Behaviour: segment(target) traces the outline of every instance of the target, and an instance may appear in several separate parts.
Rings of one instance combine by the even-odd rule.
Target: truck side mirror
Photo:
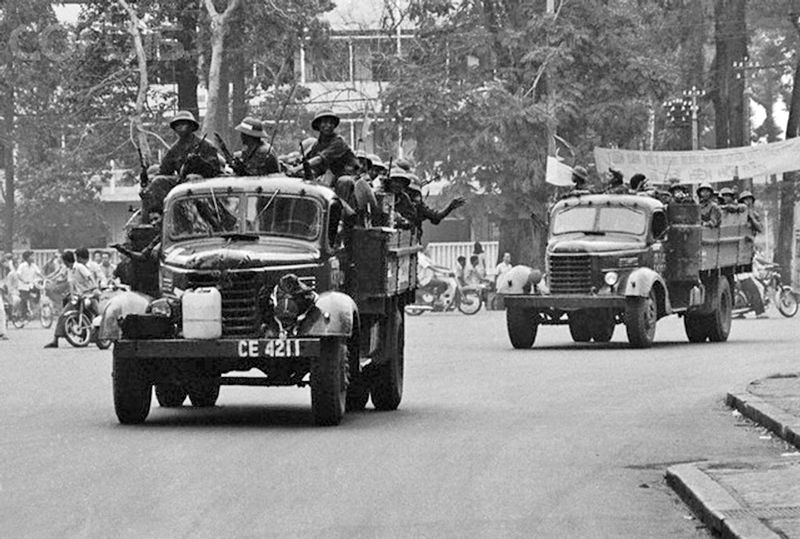
[[[654,239],[658,239],[664,236],[667,230],[668,225],[665,213],[660,211],[653,214],[652,223],[652,231]]]

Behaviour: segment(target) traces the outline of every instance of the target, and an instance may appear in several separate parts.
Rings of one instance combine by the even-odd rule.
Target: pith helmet
[[[585,182],[588,180],[588,174],[587,169],[582,166],[577,166],[573,168],[573,182],[575,177],[576,177]]]
[[[177,123],[181,122],[185,122],[190,123],[193,127],[194,132],[200,128],[199,124],[192,113],[190,111],[182,110],[177,113],[170,121],[170,128],[174,128]]]
[[[412,190],[416,191],[421,194],[422,192],[422,184],[419,178],[416,174],[409,173],[410,182],[408,188]]]
[[[755,201],[755,198],[751,191],[747,190],[745,190],[739,195],[738,200],[739,202],[743,202],[747,199],[749,198]]]
[[[247,117],[242,120],[240,124],[235,127],[235,130],[250,136],[258,138],[264,138],[267,136],[263,128],[263,124],[261,121],[251,117]]]
[[[334,127],[338,126],[340,122],[339,116],[330,110],[322,110],[317,113],[312,120],[311,125],[312,129],[319,131],[319,123],[321,119],[326,118],[330,118],[334,120]]]
[[[706,189],[712,192],[713,194],[714,190],[710,183],[706,182],[705,182],[701,184],[700,184],[696,191],[697,194],[700,195],[699,194],[702,190]]]
[[[407,158],[401,157],[396,160],[396,166],[404,170],[405,171],[409,172],[413,169],[413,165],[411,161]]]
[[[412,179],[410,174],[406,171],[400,168],[393,168],[389,175],[389,180],[400,180],[407,188],[411,183]]]
[[[719,192],[720,197],[721,196],[729,196],[734,197],[735,195],[734,190],[729,187],[723,187]]]
[[[368,154],[367,157],[372,164],[372,168],[379,168],[385,170],[387,169],[387,166],[377,154]]]

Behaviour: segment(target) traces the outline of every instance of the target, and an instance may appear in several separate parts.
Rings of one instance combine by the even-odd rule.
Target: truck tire
[[[683,318],[685,332],[690,343],[701,343],[707,341],[709,334],[709,315],[693,314],[686,313]]]
[[[397,409],[402,399],[404,372],[404,310],[395,308],[393,313],[387,319],[385,350],[389,357],[387,361],[376,367],[371,390],[371,396],[373,404],[377,410],[388,411]]]
[[[177,384],[169,383],[161,383],[155,385],[155,395],[157,401],[161,407],[168,408],[181,407],[186,398],[187,392],[184,388]]]
[[[636,348],[649,348],[652,344],[654,339],[657,320],[657,306],[655,292],[652,288],[647,297],[626,297],[625,323],[629,343]]]
[[[592,329],[589,318],[583,311],[574,311],[569,313],[569,326],[570,334],[574,342],[589,342],[592,337]]]
[[[512,346],[516,349],[526,349],[531,348],[535,341],[538,329],[538,323],[536,311],[517,307],[507,307],[506,312],[506,321],[508,335]]]
[[[144,422],[150,411],[152,392],[152,384],[148,376],[147,366],[135,358],[124,358],[118,357],[116,348],[113,353],[112,374],[112,384],[114,407],[118,419],[121,424],[139,424]]]
[[[342,338],[334,337],[324,337],[321,342],[320,354],[318,358],[313,358],[311,362],[311,375],[310,379],[312,415],[316,425],[325,426],[332,426],[340,423],[345,412],[346,404],[348,363],[347,352],[347,346]]]
[[[346,412],[356,412],[363,411],[369,399],[370,384],[369,379],[369,370],[360,370],[360,352],[358,344],[359,335],[355,335],[351,338],[348,350],[349,369],[348,372],[348,382],[346,400]]]
[[[727,341],[731,329],[732,309],[732,303],[733,303],[729,281],[723,276],[719,277],[717,287],[717,307],[710,316],[708,337],[710,342],[722,342]]]
[[[216,405],[220,390],[220,382],[219,377],[204,377],[193,380],[187,384],[187,392],[192,405],[199,408],[212,407]]]

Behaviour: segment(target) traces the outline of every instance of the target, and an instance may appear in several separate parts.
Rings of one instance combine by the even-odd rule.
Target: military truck
[[[690,342],[727,341],[731,326],[732,296],[734,275],[751,270],[753,247],[745,212],[724,210],[721,226],[714,228],[701,226],[699,206],[693,202],[665,204],[649,196],[629,195],[589,195],[566,197],[551,208],[545,271],[526,267],[521,280],[519,271],[500,286],[507,309],[507,332],[514,348],[528,348],[533,345],[540,325],[567,325],[574,342],[610,342],[617,324],[625,324],[629,344],[638,349],[652,346],[658,319],[673,314],[683,317],[686,334]]]
[[[159,292],[141,312],[129,313],[120,323],[122,334],[113,349],[113,398],[116,415],[122,424],[142,423],[149,414],[153,389],[161,407],[180,407],[188,396],[193,406],[204,407],[215,405],[222,385],[310,387],[312,416],[317,425],[338,425],[345,411],[364,409],[370,397],[377,410],[395,410],[402,400],[404,360],[404,305],[413,299],[416,282],[416,257],[421,248],[410,231],[387,228],[359,228],[344,222],[343,206],[332,189],[280,174],[261,177],[221,177],[188,182],[173,188],[165,199],[159,262]]]

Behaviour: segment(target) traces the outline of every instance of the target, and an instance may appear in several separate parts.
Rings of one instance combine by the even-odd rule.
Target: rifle
[[[219,133],[215,132],[214,135],[215,140],[219,148],[222,153],[226,163],[233,169],[235,170],[236,166],[235,158],[228,148],[224,140]]]
[[[302,145],[302,141],[300,141],[299,146],[302,163],[303,173],[304,179],[311,182],[312,178],[311,170],[309,165]]]
[[[147,170],[147,165],[142,154],[141,147],[137,145],[136,147],[141,169],[139,177],[140,185],[141,189],[145,189],[149,183],[149,178]]]

